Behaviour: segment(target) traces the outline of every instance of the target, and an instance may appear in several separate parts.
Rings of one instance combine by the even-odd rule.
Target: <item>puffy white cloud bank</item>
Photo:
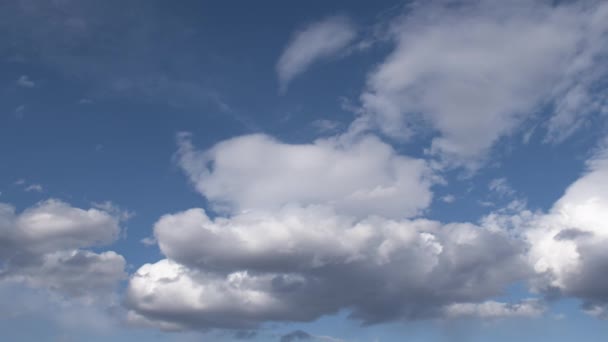
[[[608,295],[604,270],[608,264],[606,247],[608,200],[608,162],[601,154],[589,161],[589,171],[571,185],[548,213],[531,212],[520,206],[497,211],[481,219],[479,223],[443,223],[427,219],[395,215],[388,211],[376,214],[374,205],[358,210],[343,205],[343,194],[353,191],[348,184],[337,190],[333,188],[332,161],[343,163],[350,150],[365,151],[349,161],[356,164],[365,156],[381,161],[382,171],[392,166],[386,160],[401,160],[375,138],[367,138],[336,149],[335,140],[321,140],[309,145],[288,145],[264,136],[247,136],[225,141],[206,151],[197,151],[185,135],[181,135],[178,161],[203,195],[228,207],[225,216],[214,216],[200,207],[164,216],[154,225],[154,236],[165,258],[155,263],[144,265],[131,276],[126,298],[130,321],[172,330],[217,328],[248,329],[273,321],[310,321],[345,309],[351,311],[351,317],[366,323],[439,318],[486,318],[535,317],[543,314],[546,305],[538,298],[513,303],[499,302],[493,299],[502,294],[514,283],[523,282],[542,297],[561,296],[580,298],[586,311],[598,316],[605,315]],[[367,152],[367,143],[386,153]],[[314,176],[307,180],[302,170],[308,170]],[[280,191],[263,193],[266,188]],[[298,181],[309,182],[299,188]]]

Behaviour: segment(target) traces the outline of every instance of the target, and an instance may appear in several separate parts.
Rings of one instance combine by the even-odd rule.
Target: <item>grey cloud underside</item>
[[[423,220],[407,221],[392,221],[378,218],[361,221],[339,216],[326,208],[298,207],[271,214],[243,214],[211,221],[201,208],[166,216],[157,223],[155,231],[161,249],[168,259],[143,266],[131,279],[127,299],[135,317],[184,329],[199,329],[207,327],[238,328],[252,328],[269,321],[309,321],[342,309],[352,309],[351,317],[366,323],[375,323],[399,319],[415,320],[441,317],[448,306],[455,303],[479,302],[502,293],[505,285],[524,278],[528,271],[523,255],[523,246],[502,233],[468,224],[441,225],[437,222]]]

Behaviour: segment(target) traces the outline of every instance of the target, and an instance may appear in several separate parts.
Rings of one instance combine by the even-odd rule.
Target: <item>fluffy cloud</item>
[[[96,209],[86,210],[72,207],[65,203],[57,200],[48,200],[18,213],[9,204],[0,204],[0,260],[2,264],[0,271],[0,281],[23,283],[35,288],[47,289],[69,297],[94,297],[111,292],[120,280],[126,277],[124,270],[125,262],[123,257],[113,252],[94,253],[81,248],[103,245],[114,241],[120,232],[119,219],[107,212]]]
[[[349,43],[351,43],[356,36],[356,31],[354,26],[348,18],[340,16],[328,18],[322,21],[314,23],[293,35],[291,41],[285,49],[280,57],[276,67],[280,84],[281,91],[285,91],[290,81],[298,75],[302,73],[314,63],[320,60],[328,58],[337,55],[345,50]]]
[[[590,313],[600,316],[608,316],[608,279],[605,275],[608,268],[608,252],[606,248],[608,240],[608,158],[602,156],[590,162],[590,171],[570,186],[562,197],[546,215],[538,215],[529,220],[530,229],[525,232],[531,246],[530,261],[539,276],[534,285],[537,290],[553,294],[580,298],[584,301],[583,306]]]
[[[230,212],[257,209],[277,209],[288,203],[311,204],[328,204],[336,208],[339,212],[364,217],[371,214],[394,218],[412,217],[418,214],[429,205],[432,198],[430,189],[434,177],[425,161],[398,155],[393,148],[373,136],[365,136],[349,139],[342,137],[319,139],[310,144],[285,144],[265,135],[248,135],[221,142],[207,151],[201,152],[194,149],[187,134],[181,134],[179,141],[179,163],[199,192],[205,196],[219,209],[226,209]]]
[[[132,319],[154,323],[162,327],[175,329],[220,327],[227,328],[251,328],[268,321],[307,321],[347,308],[351,309],[353,317],[368,323],[397,319],[418,319],[442,316],[449,305],[456,303],[476,303],[501,293],[506,285],[525,276],[527,270],[521,244],[514,241],[503,231],[467,224],[443,224],[426,220],[392,220],[376,217],[360,220],[351,217],[338,215],[329,208],[316,206],[288,206],[273,212],[256,211],[211,220],[201,208],[162,217],[155,226],[155,235],[166,259],[142,266],[133,276],[130,282],[127,297]]]
[[[497,4],[491,1],[469,1],[456,6],[445,6],[434,3],[418,3],[402,18],[395,23],[392,32],[396,46],[393,52],[369,76],[367,89],[361,96],[364,110],[385,133],[403,138],[416,133],[416,125],[429,125],[440,134],[433,139],[430,152],[449,162],[474,167],[498,139],[515,131],[522,122],[531,118],[543,108],[554,108],[554,114],[547,125],[549,140],[561,140],[584,122],[585,114],[591,114],[606,103],[604,98],[592,90],[608,70],[601,62],[601,57],[608,55],[606,45],[601,43],[608,30],[608,6],[605,2],[571,3],[553,5],[549,2],[510,1]]]

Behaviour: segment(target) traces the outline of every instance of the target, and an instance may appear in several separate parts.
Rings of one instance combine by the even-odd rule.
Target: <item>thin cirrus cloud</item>
[[[356,29],[354,25],[348,17],[340,16],[334,16],[312,24],[297,32],[293,36],[290,42],[284,50],[277,63],[276,68],[281,92],[285,92],[291,81],[310,67],[316,62],[336,56],[345,51],[348,46],[356,37]]]
[[[542,108],[552,108],[551,115],[545,125],[547,141],[560,142],[582,126],[591,114],[607,110],[605,99],[593,90],[608,72],[602,57],[608,56],[608,51],[602,42],[608,29],[608,5],[603,2],[590,2],[587,6],[577,2],[554,6],[546,2],[481,2],[464,2],[461,8],[444,7],[435,3],[416,3],[409,12],[394,22],[391,32],[395,47],[392,53],[369,74],[366,90],[361,94],[362,109],[373,119],[374,125],[393,137],[402,138],[417,134],[419,125],[429,125],[438,132],[428,151],[451,165],[463,165],[476,169],[497,140],[514,133],[527,120],[533,120]]]

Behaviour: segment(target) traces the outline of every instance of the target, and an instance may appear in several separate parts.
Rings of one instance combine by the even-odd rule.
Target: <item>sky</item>
[[[340,342],[605,341],[608,334],[608,83],[608,3],[602,1],[490,0],[376,1],[309,1],[15,0],[0,4],[0,339],[10,341],[219,341]]]

